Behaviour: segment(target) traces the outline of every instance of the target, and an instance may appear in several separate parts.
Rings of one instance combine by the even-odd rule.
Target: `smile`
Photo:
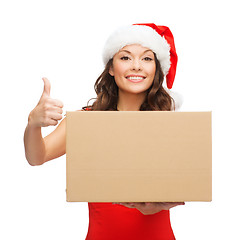
[[[146,78],[144,76],[134,75],[130,75],[126,77],[126,79],[132,82],[137,83],[142,81]]]

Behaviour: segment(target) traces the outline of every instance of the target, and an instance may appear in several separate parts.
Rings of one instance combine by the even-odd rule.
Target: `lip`
[[[142,82],[146,77],[141,75],[130,75],[126,76],[126,79],[131,82],[136,83]]]

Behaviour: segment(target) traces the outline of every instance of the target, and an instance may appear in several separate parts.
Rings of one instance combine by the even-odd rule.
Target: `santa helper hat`
[[[110,36],[106,42],[103,51],[103,60],[105,67],[109,60],[120,50],[127,45],[135,44],[139,44],[150,49],[155,53],[165,77],[166,77],[167,91],[173,98],[176,104],[176,110],[180,107],[182,102],[181,97],[177,94],[169,90],[173,85],[175,77],[178,58],[176,52],[173,35],[168,27],[164,26],[158,26],[152,23],[148,23],[146,24],[136,24],[123,27],[118,29],[114,32]]]

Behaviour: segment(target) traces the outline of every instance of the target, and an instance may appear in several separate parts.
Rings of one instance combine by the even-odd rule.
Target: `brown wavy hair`
[[[88,101],[87,106],[83,107],[82,110],[105,111],[117,111],[118,90],[118,86],[116,84],[114,77],[109,74],[109,71],[113,63],[113,59],[110,59],[106,66],[104,71],[98,78],[95,83],[94,88],[97,95],[97,98],[92,98]],[[168,111],[175,110],[174,105],[175,107],[174,100],[166,91],[162,85],[164,80],[164,75],[161,68],[160,63],[157,58],[154,52],[155,57],[156,69],[154,80],[151,86],[147,91],[146,97],[140,108],[140,111]],[[92,99],[96,99],[92,105],[89,105],[89,103]]]

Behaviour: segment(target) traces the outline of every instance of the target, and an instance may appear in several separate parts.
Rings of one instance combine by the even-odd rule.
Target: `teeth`
[[[127,77],[128,79],[133,80],[141,80],[145,78],[141,77]]]

